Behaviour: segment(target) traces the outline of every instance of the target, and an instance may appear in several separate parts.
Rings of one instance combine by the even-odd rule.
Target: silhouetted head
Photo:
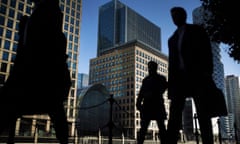
[[[184,8],[180,7],[173,7],[172,9],[171,7],[170,13],[171,11],[171,16],[174,24],[178,27],[182,26],[182,25],[186,24],[187,14]]]
[[[59,9],[59,0],[31,0],[29,1],[33,3],[33,8],[32,6],[33,10],[33,11],[39,8],[39,7],[43,8],[41,7],[47,7],[54,11],[54,10]]]
[[[59,0],[30,0],[31,3],[32,1],[35,5],[41,3],[47,3],[51,5],[53,5],[57,4],[58,5],[59,4]]]
[[[148,64],[148,71],[150,75],[156,73],[157,73],[157,69],[158,65],[157,63],[153,61],[149,61]]]

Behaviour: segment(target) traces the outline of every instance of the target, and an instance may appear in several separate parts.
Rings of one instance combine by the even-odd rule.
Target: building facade
[[[77,88],[80,89],[88,86],[89,82],[89,78],[88,74],[82,73],[78,73],[78,77]]]
[[[111,0],[111,1],[103,5],[99,8],[98,34],[98,41],[97,56],[99,56],[103,54],[107,51],[114,48],[119,45],[123,44],[136,39],[147,45],[151,48],[161,51],[161,46],[160,39],[161,41],[160,32],[160,28],[142,16],[137,13],[133,10],[124,4],[117,0]]]
[[[69,134],[73,137],[75,130],[75,122],[76,106],[77,84],[78,71],[77,67],[78,63],[79,47],[80,31],[80,27],[82,11],[82,0],[60,0],[60,7],[64,15],[63,20],[63,31],[67,39],[67,50],[66,52],[69,57],[68,62],[68,66],[70,70],[71,74],[72,82],[72,86],[67,100],[65,103],[65,107],[70,129]],[[32,3],[28,0],[1,0],[0,5],[0,86],[2,86],[9,75],[9,73],[13,65],[13,62],[16,56],[18,36],[19,24],[20,17],[23,15],[30,15],[33,7]],[[32,116],[25,116],[17,121],[16,134],[19,135],[34,135],[34,126],[39,125],[42,136],[50,133],[54,134],[52,125],[49,116],[45,115],[36,115]]]
[[[107,53],[96,58],[90,60],[90,71],[89,80],[90,84],[101,83],[109,90],[110,94],[113,94],[115,100],[113,118],[114,124],[120,129],[124,130],[123,132],[126,137],[132,138],[136,138],[138,131],[140,127],[140,115],[135,106],[137,96],[141,86],[143,78],[148,74],[147,63],[151,60],[155,61],[159,64],[158,71],[159,73],[167,77],[168,61],[168,57],[152,49],[137,40],[118,47],[116,47]],[[152,121],[149,127],[150,135],[154,136],[154,133],[158,133],[158,129],[155,121]],[[166,93],[164,94],[166,110],[168,108],[168,103]]]
[[[239,77],[232,75],[227,75],[225,78],[226,92],[227,100],[227,104],[229,115],[232,117],[229,117],[230,129],[229,134],[230,138],[235,139],[237,139],[238,144],[240,141],[240,92],[239,81]]]

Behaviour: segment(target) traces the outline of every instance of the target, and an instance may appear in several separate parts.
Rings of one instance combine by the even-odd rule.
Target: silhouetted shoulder
[[[196,24],[187,24],[187,28],[194,32],[199,33],[206,33],[205,29],[200,25]]]
[[[201,25],[195,24],[187,24],[188,27],[190,27],[202,29],[203,27]]]
[[[168,88],[168,84],[167,80],[165,76],[159,74],[158,76],[162,90],[163,90],[163,92]]]
[[[159,74],[157,75],[160,80],[165,81],[166,81],[166,77],[163,75]]]

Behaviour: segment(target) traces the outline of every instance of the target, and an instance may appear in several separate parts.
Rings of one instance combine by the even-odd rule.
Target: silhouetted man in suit
[[[145,135],[147,131],[148,126],[151,120],[156,120],[159,130],[159,137],[161,141],[161,144],[167,144],[165,143],[166,135],[166,129],[164,123],[166,119],[166,113],[164,103],[163,94],[167,88],[167,82],[165,77],[164,76],[157,73],[157,68],[158,66],[156,62],[152,61],[148,62],[148,67],[149,75],[144,78],[142,82],[142,84],[137,101],[136,106],[140,113],[141,122],[141,126],[137,142],[137,144],[143,144],[143,143],[145,139]]]
[[[211,117],[206,108],[205,105],[208,98],[209,90],[207,92],[208,82],[212,80],[213,66],[212,51],[210,41],[204,29],[198,25],[190,24],[186,24],[187,15],[185,10],[181,7],[173,7],[171,10],[171,14],[173,22],[177,27],[177,28],[173,35],[169,39],[168,43],[169,49],[169,57],[168,86],[168,96],[171,101],[170,106],[170,113],[167,130],[168,136],[168,144],[177,144],[178,137],[179,131],[182,125],[182,112],[184,107],[185,99],[188,97],[192,97],[194,101],[196,108],[199,122],[200,126],[201,135],[203,144],[213,144],[213,135],[212,130]]]

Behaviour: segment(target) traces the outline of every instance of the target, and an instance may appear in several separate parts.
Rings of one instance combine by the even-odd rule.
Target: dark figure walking
[[[145,139],[145,135],[147,131],[147,129],[151,120],[156,120],[159,130],[159,137],[161,141],[161,144],[167,144],[165,143],[166,135],[166,129],[164,123],[166,119],[166,113],[164,103],[163,94],[167,88],[167,82],[165,77],[157,73],[157,68],[158,66],[156,62],[152,61],[148,62],[148,67],[149,75],[143,79],[142,84],[137,101],[136,106],[137,108],[140,112],[141,122],[141,126],[139,134],[137,141],[137,144],[143,144],[143,143]]]
[[[66,47],[67,41],[65,36],[62,31],[62,25],[63,15],[59,7],[59,0],[31,0],[34,4],[34,8],[32,14],[28,17],[24,16],[21,21],[19,26],[19,40],[17,54],[12,71],[11,70],[10,75],[1,90],[1,97],[4,97],[9,107],[1,108],[3,119],[0,120],[0,133],[6,128],[10,127],[10,139],[14,134],[14,130],[12,129],[16,122],[17,118],[27,114],[49,114],[50,117],[55,129],[57,138],[58,138],[61,144],[68,144],[68,126],[63,103],[67,98],[71,84],[70,73],[68,69],[67,62]],[[14,142],[11,139],[9,143]]]
[[[203,144],[213,144],[213,136],[211,118],[209,111],[205,105],[208,100],[211,91],[207,90],[212,79],[213,67],[212,50],[209,38],[204,29],[198,25],[190,24],[186,24],[187,15],[185,10],[181,7],[173,7],[171,10],[171,14],[173,22],[177,27],[177,29],[174,33],[169,39],[168,43],[169,49],[169,55],[168,92],[168,96],[171,101],[170,106],[170,113],[167,130],[168,138],[168,144],[177,144],[178,137],[179,131],[182,125],[182,113],[184,106],[186,97],[192,97],[196,106],[197,114],[200,126],[201,135]]]

